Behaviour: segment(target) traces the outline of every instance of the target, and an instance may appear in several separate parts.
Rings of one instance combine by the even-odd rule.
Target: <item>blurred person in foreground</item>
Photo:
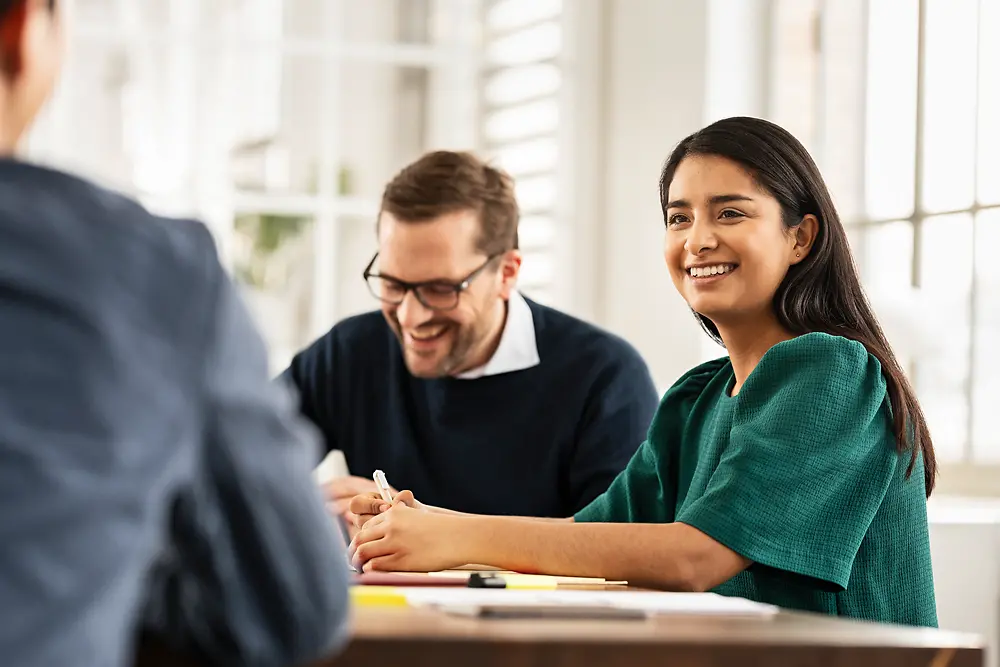
[[[518,242],[519,209],[511,177],[467,152],[435,151],[423,156],[400,171],[386,186],[377,223],[378,250],[362,274],[382,308],[343,320],[294,358],[284,376],[300,392],[302,412],[323,431],[328,449],[343,452],[350,474],[325,483],[328,498],[350,521],[348,506],[353,495],[373,490],[372,472],[382,468],[393,486],[412,489],[427,503],[455,510],[498,515],[569,517],[604,491],[642,442],[659,400],[648,369],[638,352],[622,338],[522,295],[517,287],[522,260]]]
[[[114,667],[131,664],[138,635],[150,631],[174,649],[215,664],[282,665],[312,660],[337,649],[344,639],[347,571],[340,539],[309,476],[317,442],[310,426],[299,420],[290,399],[268,380],[265,348],[220,264],[209,232],[197,222],[158,219],[132,201],[66,174],[25,163],[14,157],[19,142],[52,89],[60,64],[62,41],[58,3],[53,0],[0,0],[0,323],[0,653],[3,663],[16,666],[87,665]]]

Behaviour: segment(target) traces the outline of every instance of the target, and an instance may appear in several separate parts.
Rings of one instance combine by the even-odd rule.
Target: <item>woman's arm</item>
[[[365,570],[407,570],[430,571],[471,563],[481,563],[507,570],[556,575],[598,577],[671,590],[698,591],[708,590],[730,579],[748,566],[750,561],[694,528],[682,523],[644,524],[574,523],[567,521],[539,521],[508,517],[458,516],[431,514],[397,506],[372,520],[359,534],[352,546],[355,563],[363,565]]]
[[[410,490],[404,490],[396,495],[391,505],[381,498],[380,494],[374,493],[357,495],[351,499],[349,511],[355,515],[355,526],[360,529],[373,517],[385,512],[393,505],[401,504],[410,508],[442,515],[466,517],[476,517],[481,516],[424,504],[416,500]],[[518,517],[525,520],[554,522],[572,522],[574,518]]]

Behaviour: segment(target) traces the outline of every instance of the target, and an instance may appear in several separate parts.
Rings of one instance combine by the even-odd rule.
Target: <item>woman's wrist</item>
[[[485,516],[455,514],[456,522],[455,530],[457,554],[467,564],[475,564],[499,567],[499,563],[491,562],[497,558],[495,544],[493,540],[494,532],[491,527],[493,517]]]
[[[459,512],[440,507],[425,504],[421,504],[420,509],[421,509],[437,514],[447,515],[454,516],[464,516],[464,513]]]

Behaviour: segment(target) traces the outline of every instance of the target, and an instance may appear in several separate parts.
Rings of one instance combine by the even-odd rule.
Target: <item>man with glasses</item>
[[[596,327],[526,298],[515,289],[521,263],[517,232],[519,213],[511,177],[468,154],[441,151],[428,154],[402,170],[385,188],[377,225],[379,249],[362,273],[373,296],[381,302],[381,310],[345,319],[296,357],[283,376],[298,388],[302,412],[323,431],[328,449],[343,451],[350,474],[325,483],[326,496],[350,522],[347,508],[353,495],[375,491],[372,472],[381,468],[395,488],[408,488],[424,503],[466,512],[553,517],[568,517],[605,490],[642,442],[659,400],[646,365],[632,345]]]

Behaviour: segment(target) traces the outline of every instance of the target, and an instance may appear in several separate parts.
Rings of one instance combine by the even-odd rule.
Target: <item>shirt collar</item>
[[[479,367],[471,369],[455,376],[459,379],[471,379],[523,370],[538,365],[540,361],[532,312],[527,302],[519,292],[513,291],[508,301],[505,323],[496,351],[487,363]]]

